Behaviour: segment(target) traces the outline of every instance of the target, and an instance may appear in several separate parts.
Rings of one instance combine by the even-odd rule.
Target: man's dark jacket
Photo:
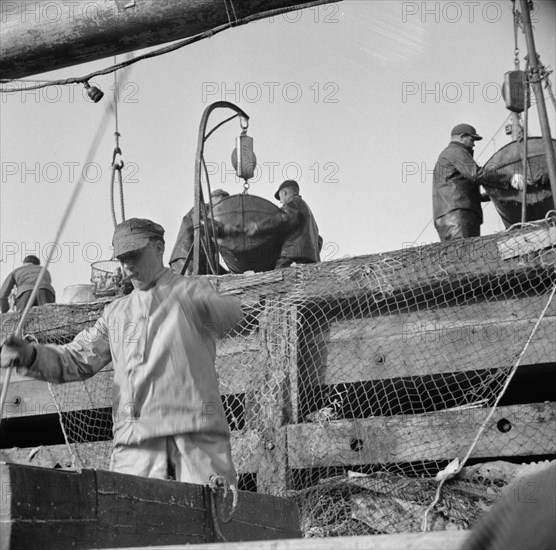
[[[460,142],[451,142],[440,154],[433,172],[433,217],[436,219],[455,210],[469,210],[477,213],[482,223],[482,216],[480,184],[486,184],[492,187],[507,188],[509,181],[495,172],[486,173],[473,159],[473,151]]]
[[[322,245],[317,224],[309,207],[300,195],[293,195],[282,207],[279,213],[257,224],[261,233],[268,233],[273,232],[283,236],[284,240],[279,258],[286,258],[307,263],[315,263],[320,261],[320,249]]]

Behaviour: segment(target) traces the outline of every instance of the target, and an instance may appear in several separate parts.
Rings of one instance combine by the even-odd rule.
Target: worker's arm
[[[201,324],[203,333],[209,332],[214,334],[220,338],[237,325],[243,316],[240,299],[234,296],[225,296],[220,294],[214,290],[208,281],[200,279],[196,279],[189,282],[187,291],[198,320]]]
[[[2,345],[1,356],[1,367],[15,366],[19,374],[50,382],[61,383],[87,379],[103,368],[111,359],[108,337],[108,330],[102,317],[94,326],[79,333],[71,343],[64,345],[42,344],[32,344],[20,337],[13,335],[8,336]]]
[[[453,165],[459,173],[463,175],[468,181],[486,186],[504,189],[508,189],[510,182],[510,178],[505,174],[500,173],[495,170],[487,170],[483,167],[479,167],[471,155],[464,150],[460,150],[451,160]]]
[[[302,224],[303,220],[303,215],[296,200],[292,199],[282,207],[276,215],[268,217],[260,221],[250,224],[246,227],[246,231],[249,237],[255,234],[265,234],[269,233],[286,234],[290,233]]]
[[[0,305],[1,313],[6,313],[9,309],[9,302],[8,298],[12,290],[15,285],[15,279],[13,271],[5,280],[0,290]]]

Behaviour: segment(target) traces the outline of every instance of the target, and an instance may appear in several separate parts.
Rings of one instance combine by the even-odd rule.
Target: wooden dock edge
[[[384,535],[351,536],[322,538],[312,538],[243,542],[239,543],[233,542],[219,543],[159,546],[159,550],[349,550],[458,550],[470,532],[466,530],[460,531],[449,531],[418,533],[404,533]],[[133,547],[122,550],[146,550],[146,547]]]
[[[147,478],[99,470],[85,470],[73,472],[13,464],[0,463],[0,482],[2,504],[0,508],[0,549],[5,550],[24,548],[28,550],[38,549],[63,550],[67,548],[81,549],[134,546],[138,545],[199,544],[221,540],[220,535],[231,541],[254,541],[301,537],[299,510],[291,501],[274,496],[240,491],[237,506],[229,522],[232,498],[230,492],[224,501],[222,491],[214,494],[208,486]]]

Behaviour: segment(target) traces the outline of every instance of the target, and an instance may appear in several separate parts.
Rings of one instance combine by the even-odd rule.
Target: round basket
[[[121,284],[122,276],[120,264],[117,260],[107,260],[103,261],[98,261],[91,264],[91,282],[93,286],[93,294],[98,297],[105,296],[112,296],[121,293]]]

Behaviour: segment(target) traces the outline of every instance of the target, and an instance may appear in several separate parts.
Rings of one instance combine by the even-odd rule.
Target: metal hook
[[[124,164],[123,160],[120,160],[120,162],[116,164],[116,156],[118,155],[122,155],[121,147],[117,146],[114,149],[113,153],[112,162],[112,166],[113,168],[121,170],[123,168]]]

